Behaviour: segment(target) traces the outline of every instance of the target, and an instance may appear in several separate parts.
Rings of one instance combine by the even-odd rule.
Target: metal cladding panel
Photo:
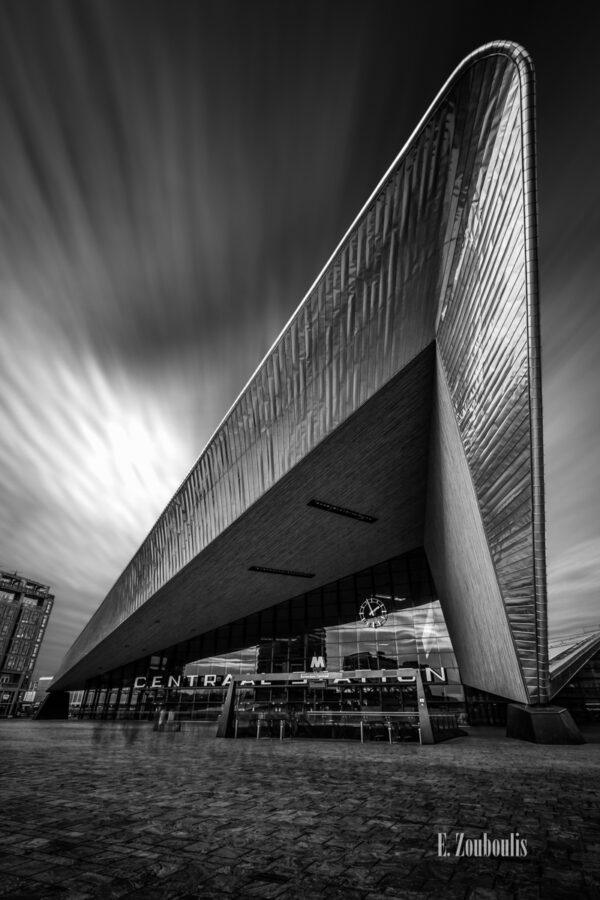
[[[539,609],[543,609],[543,534],[539,548],[539,580],[532,588],[532,477],[539,484],[538,506],[543,512],[540,449],[533,472],[526,434],[531,424],[524,399],[532,382],[528,365],[527,329],[537,300],[530,274],[535,261],[525,264],[523,248],[531,234],[525,225],[535,195],[524,196],[521,117],[532,93],[527,57],[515,44],[499,43],[480,48],[456,70],[341,242],[288,325],[240,395],[179,490],[65,658],[56,681],[158,592],[341,424],[432,342],[437,325],[451,393],[500,583],[526,664],[536,662],[527,641],[532,640],[536,589]],[[514,567],[519,550],[525,555],[517,576]],[[517,472],[516,481],[501,468],[508,465]],[[493,387],[478,387],[487,377]]]
[[[505,57],[503,64],[490,60],[467,73],[458,90],[488,97],[485,113],[473,126],[473,138],[459,147],[459,154],[469,160],[473,175],[456,186],[460,195],[452,221],[447,222],[455,248],[448,262],[436,336],[487,539],[530,701],[547,700],[547,636],[545,628],[545,584],[534,564],[534,541],[537,528],[543,550],[543,509],[534,509],[534,475],[541,478],[541,458],[536,458],[532,440],[532,427],[541,428],[541,409],[534,409],[532,400],[539,385],[539,360],[532,351],[531,339],[537,326],[530,312],[537,304],[529,272],[526,233],[531,201],[525,189],[529,181],[523,151],[529,133],[523,118],[523,97],[532,91],[530,70]],[[467,163],[458,161],[458,169],[464,171]]]

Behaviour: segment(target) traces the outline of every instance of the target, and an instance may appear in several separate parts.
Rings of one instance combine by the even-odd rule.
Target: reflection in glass
[[[380,673],[405,667],[419,667],[423,670],[426,693],[433,708],[462,709],[463,697],[458,670],[439,601],[436,597],[424,552],[419,549],[280,604],[260,614],[261,633],[257,644],[223,655],[211,655],[185,668],[188,675],[245,675],[250,679],[252,674],[325,672],[342,677],[360,670]],[[305,686],[277,686],[247,689],[243,695],[249,703],[338,711],[346,709],[400,710],[417,708],[415,686],[394,684],[390,672],[390,681],[359,684],[310,683]],[[382,627],[370,627],[361,620],[359,610],[366,596],[373,596],[374,591],[386,606],[387,618]],[[302,621],[308,629],[283,635],[273,623]],[[205,637],[206,646],[219,646],[223,628]],[[324,619],[335,624],[321,625]]]

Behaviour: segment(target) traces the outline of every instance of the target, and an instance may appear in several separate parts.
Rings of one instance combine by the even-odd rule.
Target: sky
[[[596,46],[600,15],[592,4],[444,2],[248,0],[244,2],[121,0],[2,0],[0,15],[0,566],[50,585],[57,598],[36,671],[50,676],[138,547],[447,77],[469,52],[492,39],[520,42],[532,55],[537,74],[541,305],[550,634],[600,627],[599,591],[600,575],[600,308],[598,262],[600,227],[600,64]]]

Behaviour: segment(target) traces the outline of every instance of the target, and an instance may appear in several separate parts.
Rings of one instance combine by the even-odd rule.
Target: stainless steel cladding
[[[515,44],[499,42],[484,46],[466,59],[451,77],[354,222],[284,330],[222,422],[214,436],[140,548],[67,655],[56,682],[140,608],[279,481],[435,340],[508,621],[528,701],[544,700],[547,682],[546,596],[537,271],[533,69],[526,53]]]

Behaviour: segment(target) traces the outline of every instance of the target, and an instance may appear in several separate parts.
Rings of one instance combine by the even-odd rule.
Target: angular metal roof
[[[284,576],[268,583],[245,563],[315,573],[315,586],[411,547],[425,545],[462,672],[474,685],[530,703],[546,699],[548,686],[539,318],[538,312],[533,69],[525,50],[510,42],[494,42],[472,53],[450,77],[334,252],[291,319],[221,423],[191,471],[136,554],[66,656],[52,689],[78,688],[88,678],[299,592]],[[330,528],[325,546],[315,538],[316,511],[305,506],[317,491],[326,502],[362,510],[379,519],[368,539],[353,529]],[[466,516],[471,524],[463,546],[454,541]],[[460,469],[461,490],[455,495],[446,487]]]

